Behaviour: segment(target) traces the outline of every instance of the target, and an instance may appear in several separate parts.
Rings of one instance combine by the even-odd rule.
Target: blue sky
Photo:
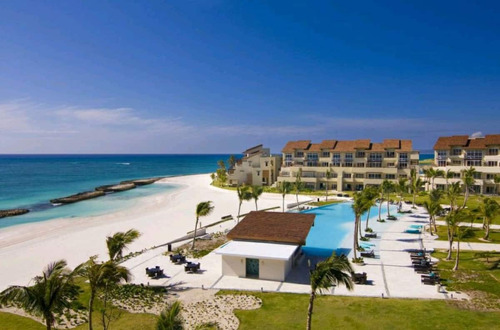
[[[416,1],[412,4],[406,1],[322,1],[310,2],[282,1],[16,1],[2,2],[0,13],[0,153],[233,153],[263,142],[277,153],[289,139],[309,139],[313,140],[369,138],[376,142],[386,138],[411,138],[416,148],[430,149],[439,135],[500,133],[500,3],[493,1]]]

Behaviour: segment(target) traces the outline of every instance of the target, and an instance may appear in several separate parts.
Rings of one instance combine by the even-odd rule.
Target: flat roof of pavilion
[[[236,240],[257,241],[280,243],[285,243],[301,245],[305,245],[307,236],[311,228],[314,224],[315,214],[288,213],[278,212],[252,211],[227,234],[228,239]]]
[[[261,259],[288,260],[293,254],[299,245],[272,243],[259,242],[241,241],[230,241],[217,249],[215,253],[220,255],[238,257]]]

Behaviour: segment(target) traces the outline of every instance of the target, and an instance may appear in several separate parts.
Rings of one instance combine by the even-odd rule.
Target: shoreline
[[[216,188],[210,185],[211,180],[209,174],[167,176],[154,184],[170,184],[178,186],[171,191],[151,195],[139,198],[133,207],[102,215],[73,218],[62,218],[10,226],[0,229],[0,257],[3,261],[0,265],[0,291],[11,285],[26,285],[35,276],[39,274],[48,263],[61,259],[67,260],[70,269],[85,261],[91,256],[96,255],[103,260],[107,258],[107,253],[105,241],[106,237],[116,232],[135,228],[143,235],[131,245],[125,254],[165,243],[182,236],[193,229],[195,221],[195,208],[200,201],[211,200],[215,208],[211,215],[200,219],[204,226],[218,221],[224,216],[231,214],[236,218],[238,207],[238,199],[235,191]],[[282,196],[277,194],[264,193],[259,200],[259,209],[282,205]],[[255,209],[255,205],[252,201],[243,203],[241,213],[246,213]],[[284,202],[289,203],[295,200],[295,195],[288,195]],[[16,269],[24,269],[17,273]]]

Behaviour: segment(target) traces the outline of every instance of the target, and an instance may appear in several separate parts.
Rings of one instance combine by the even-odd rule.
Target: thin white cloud
[[[472,138],[476,138],[483,137],[483,133],[480,131],[478,131],[473,133],[469,136]]]

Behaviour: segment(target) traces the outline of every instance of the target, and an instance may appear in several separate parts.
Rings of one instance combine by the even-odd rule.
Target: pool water
[[[330,256],[334,251],[338,254],[344,254],[348,255],[352,249],[351,244],[342,244],[350,234],[352,237],[354,228],[354,214],[351,207],[352,203],[341,203],[333,204],[304,211],[300,213],[311,213],[316,215],[314,225],[311,229],[306,239],[306,244],[302,249],[306,255],[325,257]],[[370,221],[374,221],[378,216],[378,205],[371,207],[370,214]],[[382,217],[385,218],[387,213],[387,209],[384,204],[382,208]],[[390,206],[391,213],[396,213],[396,206]],[[366,212],[362,217],[362,224],[364,224],[366,217]]]

